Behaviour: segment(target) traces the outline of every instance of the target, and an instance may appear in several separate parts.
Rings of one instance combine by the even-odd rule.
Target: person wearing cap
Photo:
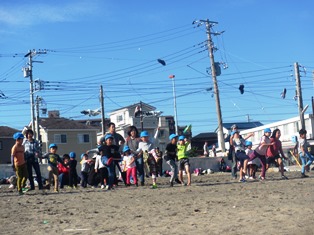
[[[26,162],[24,158],[24,153],[25,149],[23,145],[22,145],[24,137],[23,133],[18,132],[13,135],[13,139],[15,140],[15,143],[11,150],[11,154],[12,160],[17,177],[17,188],[19,195],[23,195],[23,192],[25,192],[28,190],[25,188],[28,175],[28,174]]]
[[[147,131],[142,131],[140,135],[141,141],[140,143],[139,141],[139,146],[137,151],[137,155],[143,159],[144,171],[146,171],[146,175],[149,176],[151,173],[153,185],[152,183],[152,188],[157,188],[156,181],[156,163],[154,158],[153,155],[152,156],[155,146],[155,144],[159,129],[157,129],[157,130],[152,141],[149,140],[149,135]],[[144,175],[140,175],[140,179],[142,187],[144,184]]]
[[[170,187],[173,187],[175,181],[176,182],[181,184],[181,183],[178,178],[178,167],[176,163],[177,159],[177,149],[178,135],[174,134],[171,134],[169,137],[170,143],[167,144],[165,151],[164,159],[169,166],[170,166],[171,172],[170,183]]]
[[[63,161],[57,153],[57,150],[58,148],[56,144],[53,143],[49,145],[49,152],[42,157],[48,160],[48,165],[47,169],[49,173],[48,186],[49,188],[53,179],[54,185],[54,192],[59,192],[58,187],[59,183],[59,179],[58,178],[59,174],[57,166],[58,162],[64,165],[65,166],[64,162]]]
[[[34,180],[33,176],[33,172],[32,168],[34,168],[37,177],[38,187],[40,190],[43,189],[43,185],[41,173],[39,164],[38,160],[40,155],[40,149],[38,141],[33,138],[34,133],[31,129],[27,129],[25,132],[26,137],[23,142],[23,145],[25,149],[25,154],[24,152],[26,163],[27,163],[28,177],[30,184],[30,190],[34,190],[35,188]]]
[[[185,141],[185,137],[183,136],[179,136],[179,142],[177,146],[178,165],[179,171],[179,179],[182,185],[187,185],[184,183],[183,176],[183,171],[185,170],[188,179],[187,184],[189,187],[191,184],[191,180],[190,165],[189,160],[187,154],[187,148],[189,147],[190,143],[189,141]]]
[[[75,189],[77,188],[78,176],[76,168],[77,166],[76,153],[74,152],[69,152],[70,160],[67,164],[67,165],[69,168],[69,187],[72,188],[74,187]]]
[[[232,161],[232,165],[231,170],[232,179],[236,179],[237,177],[237,162],[236,155],[234,149],[232,137],[235,132],[240,132],[238,130],[238,126],[235,124],[234,123],[231,127],[231,132],[226,139],[229,143],[230,147],[229,148],[228,155],[228,159]],[[254,136],[254,133],[252,133],[248,134],[244,139],[239,133],[239,138],[246,140],[250,138],[252,136]]]
[[[261,171],[261,175],[259,177],[260,180],[265,180],[266,168],[266,156],[267,148],[270,146],[275,144],[275,142],[272,143],[269,137],[270,137],[271,133],[271,129],[269,128],[265,128],[264,130],[264,134],[262,137],[260,142],[258,146],[249,157],[251,161],[252,160],[256,158],[259,158],[261,162],[262,167]]]
[[[125,143],[125,139],[120,134],[116,132],[116,128],[115,123],[111,122],[107,124],[108,130],[108,131],[102,139],[102,144],[103,142],[104,144],[106,135],[109,134],[111,135],[113,140],[112,144],[119,147],[119,152],[122,152],[122,149]],[[114,168],[116,168],[117,168],[121,175],[124,182],[125,185],[126,183],[126,176],[122,170],[121,169],[120,164],[120,160],[114,160]],[[114,169],[114,175],[115,173],[114,180],[114,184],[117,185],[118,185],[118,179],[116,176],[116,170]]]
[[[63,163],[65,164],[59,163],[57,164],[58,172],[59,176],[58,174],[59,185],[60,189],[63,189],[64,187],[64,185],[69,185],[69,167],[68,169],[67,165],[70,160],[70,158],[69,154],[64,154],[62,157]]]
[[[233,146],[236,158],[235,160],[238,164],[239,161],[240,168],[239,166],[240,175],[239,173],[240,177],[239,182],[246,182],[245,176],[247,172],[247,165],[249,157],[246,155],[245,150],[245,140],[241,137],[240,136],[238,131],[233,131],[231,136],[230,140],[232,140],[232,146]]]
[[[132,176],[134,184],[137,186],[138,186],[137,177],[137,171],[136,167],[134,154],[132,154],[130,149],[128,146],[124,146],[123,151],[123,160],[126,170],[126,178],[127,186],[129,186],[131,185],[130,181],[131,177]]]
[[[105,144],[100,146],[98,149],[100,153],[102,165],[103,163],[106,167],[108,172],[108,183],[105,189],[109,190],[113,189],[114,182],[116,177],[115,170],[114,160],[119,161],[121,161],[121,156],[119,151],[119,147],[113,144],[113,137],[110,133],[105,136]]]
[[[305,174],[305,170],[309,171],[309,168],[314,160],[314,157],[308,150],[309,145],[306,139],[307,130],[306,132],[306,130],[302,128],[299,132],[298,152],[302,163],[301,174],[301,178],[305,178],[309,176]]]
[[[282,148],[282,144],[280,140],[281,132],[278,128],[273,131],[271,136],[270,138],[271,142],[275,142],[275,144],[270,146],[267,148],[266,157],[266,172],[268,169],[270,164],[273,164],[271,163],[278,165],[279,169],[279,171],[281,174],[281,179],[285,180],[289,179],[284,175],[284,169],[283,162],[282,158],[286,160],[288,160],[288,159],[285,155]]]
[[[249,159],[248,164],[248,175],[250,180],[256,179],[256,172],[258,168],[259,165],[260,167],[260,160],[257,158],[256,158],[251,161]],[[245,152],[247,156],[250,156],[254,151],[253,152],[252,147],[253,143],[250,141],[246,141],[245,143],[246,147]]]

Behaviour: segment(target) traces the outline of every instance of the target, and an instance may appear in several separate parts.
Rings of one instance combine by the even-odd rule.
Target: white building
[[[298,132],[301,128],[301,123],[299,117],[295,117],[293,118],[284,120],[272,123],[254,128],[241,131],[241,134],[244,138],[248,134],[253,132],[254,136],[248,139],[253,142],[254,145],[258,145],[263,134],[263,130],[266,128],[270,128],[272,131],[277,128],[281,130],[281,136],[280,140],[282,141],[283,148],[287,149],[295,147],[295,138],[299,136]],[[305,124],[305,128],[307,131],[307,138],[310,145],[314,146],[314,114],[304,114]]]

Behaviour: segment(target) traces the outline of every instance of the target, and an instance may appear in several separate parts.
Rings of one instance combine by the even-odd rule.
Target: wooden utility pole
[[[102,131],[102,135],[105,135],[105,113],[104,104],[103,89],[102,85],[100,85],[100,96],[101,112],[101,121]]]
[[[211,28],[213,24],[217,24],[217,22],[209,21],[208,19],[200,22],[205,22],[208,40],[207,41],[207,45],[209,53],[211,68],[213,84],[215,98],[216,104],[216,109],[218,125],[218,143],[220,148],[222,152],[225,152],[225,145],[223,131],[222,121],[222,117],[220,103],[219,91],[217,82],[215,65],[213,47],[214,47],[211,36]]]
[[[298,107],[300,120],[301,124],[301,128],[304,129],[305,129],[305,122],[304,117],[303,102],[302,93],[301,84],[299,68],[298,62],[294,63],[295,76],[296,84],[296,93],[298,101]]]

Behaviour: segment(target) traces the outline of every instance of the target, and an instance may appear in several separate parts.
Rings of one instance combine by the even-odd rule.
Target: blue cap
[[[123,153],[129,151],[130,150],[129,146],[124,146],[123,151]]]
[[[82,153],[80,157],[82,160],[84,156],[87,156],[88,158],[88,154],[84,153]]]
[[[70,152],[69,154],[70,158],[76,158],[76,153],[74,152]]]
[[[148,137],[149,135],[147,131],[142,131],[140,135],[140,137]]]
[[[110,139],[108,138],[114,139],[113,135],[109,134],[108,133],[105,137],[105,140]]]
[[[179,136],[175,134],[172,134],[169,136],[169,140],[173,140],[171,139],[175,138]]]
[[[17,140],[18,139],[24,139],[24,135],[22,133],[18,132],[13,135],[13,139]]]
[[[184,140],[186,138],[183,136],[179,136],[179,140]]]
[[[49,149],[52,148],[57,148],[57,145],[53,143],[49,145]]]
[[[245,144],[247,146],[252,146],[252,142],[250,141],[246,141]]]
[[[272,132],[270,128],[265,128],[264,131],[264,133],[271,133]]]

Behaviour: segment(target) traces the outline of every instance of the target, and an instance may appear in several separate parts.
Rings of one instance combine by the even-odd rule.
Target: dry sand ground
[[[309,173],[310,178],[300,179],[300,172],[287,172],[288,180],[280,180],[280,173],[267,173],[268,179],[264,182],[255,181],[244,183],[239,183],[230,179],[230,173],[217,173],[209,175],[197,176],[192,178],[192,187],[176,185],[172,189],[168,185],[169,178],[158,178],[158,189],[151,189],[147,186],[137,188],[133,187],[127,188],[119,186],[113,191],[103,191],[99,189],[79,189],[75,190],[65,189],[56,194],[51,191],[31,191],[22,196],[18,196],[16,191],[9,190],[7,186],[2,186],[0,190],[0,205],[1,210],[0,225],[0,234],[124,234],[279,234],[314,234],[314,172]]]

